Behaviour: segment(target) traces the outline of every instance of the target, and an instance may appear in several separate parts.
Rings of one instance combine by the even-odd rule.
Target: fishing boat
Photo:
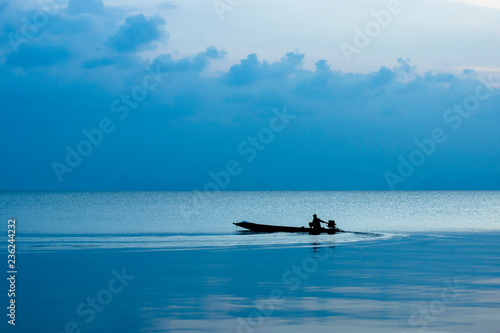
[[[263,233],[285,232],[292,233],[300,233],[319,234],[323,233],[328,234],[333,234],[341,232],[345,232],[343,230],[336,228],[320,228],[320,229],[301,227],[279,226],[253,223],[245,221],[236,223],[232,223],[235,225],[254,232]]]

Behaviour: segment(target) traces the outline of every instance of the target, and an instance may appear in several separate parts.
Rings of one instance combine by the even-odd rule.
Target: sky
[[[500,189],[499,125],[500,87],[499,33],[500,5],[495,1],[484,0],[382,1],[268,1],[254,0],[176,1],[88,0],[26,1],[0,0],[0,157],[0,190],[415,190]]]

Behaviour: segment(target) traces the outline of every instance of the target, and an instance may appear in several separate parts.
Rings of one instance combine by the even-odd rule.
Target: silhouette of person
[[[313,214],[313,219],[311,223],[309,223],[310,227],[314,229],[321,229],[321,222],[325,222],[318,218],[316,214]]]

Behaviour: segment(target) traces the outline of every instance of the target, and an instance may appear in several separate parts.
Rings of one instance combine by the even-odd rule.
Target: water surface
[[[235,192],[213,193],[201,201],[197,194],[184,192],[0,192],[0,214],[17,219],[18,279],[17,283],[18,321],[17,332],[64,332],[67,326],[83,332],[327,332],[336,331],[359,332],[497,332],[500,303],[500,230],[499,226],[500,192]],[[357,232],[331,235],[285,234],[253,234],[239,231],[232,223],[241,220],[291,226],[307,225],[313,212],[325,219],[335,218],[341,228]],[[118,284],[116,274],[130,277],[123,285]]]
[[[281,225],[302,226],[310,222],[314,213],[324,220],[335,219],[341,228],[347,230],[372,232],[443,231],[480,231],[500,229],[500,191],[441,192],[211,192],[205,193],[197,192],[0,192],[0,212],[3,217],[18,217],[20,230],[25,233],[44,234],[118,234],[128,233],[145,234],[172,233],[176,234],[195,233],[233,233],[236,227],[231,223],[246,220],[252,222]]]

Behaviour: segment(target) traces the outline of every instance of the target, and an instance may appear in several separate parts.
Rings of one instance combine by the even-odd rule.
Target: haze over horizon
[[[225,1],[143,1],[140,7],[130,1],[60,0],[43,3],[0,1],[0,82],[1,88],[0,131],[2,167],[0,190],[392,190],[500,190],[500,134],[498,130],[500,98],[499,31],[500,8],[495,1],[404,1],[361,1],[353,3],[322,1],[313,4],[297,1],[278,1],[271,7],[263,1],[240,1],[231,6]]]

